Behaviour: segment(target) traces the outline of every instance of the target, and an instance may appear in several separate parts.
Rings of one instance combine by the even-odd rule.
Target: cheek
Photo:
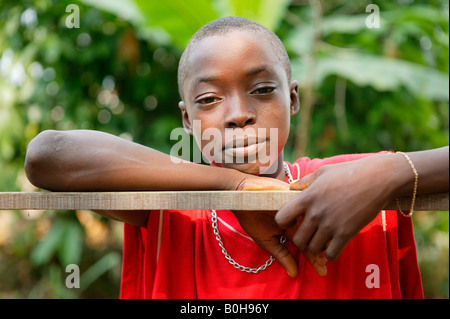
[[[279,148],[282,149],[286,142],[289,135],[290,127],[290,110],[288,106],[275,106],[266,109],[261,115],[260,119],[264,126],[268,128],[276,128],[277,132],[279,144]]]
[[[202,152],[205,147],[214,148],[219,147],[222,143],[222,132],[220,129],[220,123],[216,123],[215,121],[211,121],[211,116],[200,116],[194,117],[193,124],[193,135],[196,142]]]

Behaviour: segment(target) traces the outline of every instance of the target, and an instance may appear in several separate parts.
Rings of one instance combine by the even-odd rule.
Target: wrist
[[[410,164],[408,163],[408,159],[403,154],[399,153],[391,153],[386,157],[387,161],[386,167],[387,173],[387,182],[391,187],[391,199],[396,197],[409,196],[412,194],[414,187],[415,179],[415,175]]]
[[[220,189],[229,190],[238,190],[243,182],[247,177],[248,175],[237,170],[229,168],[225,168],[221,169],[224,170],[221,175],[220,179],[223,183],[223,184]]]

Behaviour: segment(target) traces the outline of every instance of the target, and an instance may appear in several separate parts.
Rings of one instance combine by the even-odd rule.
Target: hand
[[[389,172],[389,168],[382,164],[383,159],[374,156],[355,161],[324,166],[312,174],[291,184],[291,190],[303,190],[297,197],[283,206],[274,218],[281,228],[290,228],[300,218],[304,219],[293,236],[293,242],[303,252],[308,251],[315,254],[325,251],[326,259],[335,260],[340,254],[347,243],[366,225],[373,220],[386,203],[389,197],[390,190],[383,172]]]
[[[276,211],[270,211],[256,212],[248,211],[233,211],[243,229],[254,239],[256,244],[270,253],[285,269],[290,277],[295,278],[298,272],[298,267],[294,257],[286,247],[280,243],[280,238],[284,233],[287,238],[291,240],[301,222],[300,219],[297,224],[287,230],[286,232],[277,225],[274,218]],[[289,190],[289,185],[281,181],[272,178],[252,177],[242,182],[238,190]],[[327,272],[325,253],[315,254],[307,250],[303,252],[307,259],[313,266],[317,273],[321,276],[325,276]]]
[[[251,236],[257,245],[264,249],[276,259],[285,269],[290,277],[294,278],[297,276],[298,268],[294,257],[290,252],[280,241],[280,239],[284,232],[276,223],[274,218],[276,211],[263,211],[259,212],[249,211],[233,211],[243,229]]]
[[[327,259],[324,250],[318,253],[314,253],[310,251],[306,247],[302,252],[307,260],[308,260],[315,270],[319,276],[323,277],[327,275]],[[297,220],[296,224],[286,230],[285,236],[293,243],[293,238],[296,232],[302,223],[304,218],[302,215]]]
[[[247,175],[239,184],[236,188],[236,190],[243,190],[247,191],[258,190],[284,190],[288,191],[290,188],[289,184],[277,179],[266,177],[259,177],[252,175]]]
[[[298,272],[298,266],[293,255],[290,252],[280,241],[281,236],[284,234],[288,239],[292,240],[292,236],[295,232],[301,223],[301,219],[297,224],[290,228],[285,233],[276,223],[274,217],[277,212],[271,211],[264,211],[260,212],[248,211],[233,211],[243,229],[252,237],[256,244],[271,254],[285,269],[290,277],[295,278]],[[306,249],[302,252],[315,270],[321,276],[326,276],[327,272],[326,262],[327,262],[323,251],[317,254]]]

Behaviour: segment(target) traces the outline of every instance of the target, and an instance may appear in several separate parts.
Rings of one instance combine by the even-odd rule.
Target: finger
[[[328,246],[325,251],[325,255],[328,260],[332,261],[337,259],[345,247],[345,245],[351,240],[341,236],[334,236],[330,242]]]
[[[271,178],[259,177],[261,178],[255,178],[249,181],[244,185],[243,185],[241,190],[249,191],[254,190],[289,190],[289,184],[279,180]]]
[[[259,245],[271,254],[276,261],[286,270],[288,274],[291,278],[296,278],[298,271],[298,266],[296,261],[294,257],[290,252],[278,239],[274,238],[273,240],[261,243]]]
[[[305,214],[306,210],[302,203],[302,194],[298,194],[293,200],[291,200],[284,205],[280,209],[275,216],[275,221],[278,225],[280,227],[285,229],[293,226],[297,222],[297,218]]]
[[[325,251],[321,251],[323,252],[318,253],[316,257],[316,260],[319,265],[324,266],[327,264],[328,258],[327,260]]]
[[[316,272],[319,276],[323,277],[327,275],[327,260],[325,256],[324,252],[317,254],[312,253],[312,252],[307,249],[303,252],[303,253],[306,258],[310,263],[313,267]]]
[[[304,219],[304,215],[297,217],[296,221],[294,221],[293,225],[288,228],[285,231],[285,235],[288,240],[293,241],[293,237],[294,237],[296,232],[303,221]]]
[[[307,247],[309,242],[314,235],[317,230],[317,225],[311,221],[311,219],[306,217],[301,224],[298,229],[293,238],[293,241],[300,251],[304,251],[306,247]]]
[[[315,181],[316,177],[317,177],[315,173],[313,173],[308,175],[307,175],[301,179],[295,181],[290,184],[290,189],[293,190],[303,190],[307,188]]]
[[[308,246],[308,250],[315,254],[317,254],[322,251],[324,251],[332,237],[331,233],[330,232],[319,227],[310,240],[309,239]]]

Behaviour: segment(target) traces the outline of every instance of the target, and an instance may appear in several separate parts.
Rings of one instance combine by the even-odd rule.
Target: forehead
[[[277,73],[284,71],[283,66],[270,41],[262,37],[262,33],[248,31],[234,30],[221,35],[208,36],[202,39],[195,44],[186,63],[186,75],[185,84],[193,85],[192,80],[199,77],[217,76],[227,72],[242,73],[248,73],[248,71],[260,68],[263,66],[270,66],[270,69]]]

